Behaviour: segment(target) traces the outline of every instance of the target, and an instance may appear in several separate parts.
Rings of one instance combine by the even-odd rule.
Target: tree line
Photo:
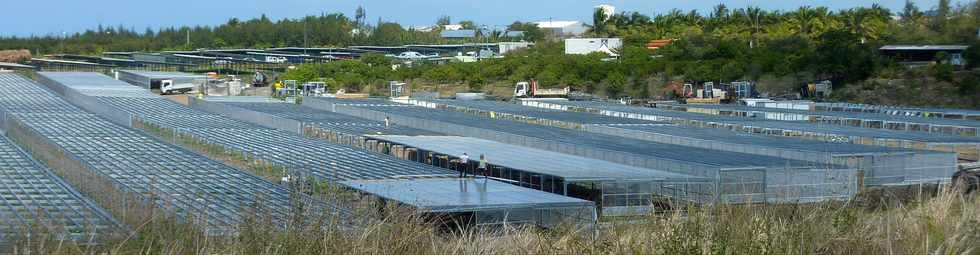
[[[774,93],[790,93],[797,89],[795,85],[803,82],[828,79],[839,85],[858,83],[886,72],[905,69],[881,56],[877,49],[884,44],[962,44],[975,45],[980,24],[980,6],[975,2],[953,7],[948,0],[941,0],[935,10],[923,11],[909,0],[901,11],[894,12],[878,5],[834,11],[824,7],[803,7],[787,12],[765,10],[758,8],[729,9],[724,5],[718,5],[708,14],[676,10],[652,17],[637,13],[621,13],[608,17],[597,11],[588,35],[599,37],[622,37],[625,42],[618,59],[611,61],[604,54],[578,55],[564,55],[561,43],[541,41],[532,49],[510,53],[503,58],[470,63],[457,63],[442,65],[419,63],[392,72],[382,58],[369,58],[361,63],[331,63],[314,66],[302,66],[287,76],[301,81],[325,77],[334,82],[354,87],[372,85],[381,88],[388,79],[412,80],[425,83],[465,85],[471,90],[480,90],[491,84],[501,85],[531,79],[546,87],[569,86],[579,90],[613,96],[628,95],[643,97],[663,95],[671,91],[653,91],[670,83],[689,82],[782,79],[782,87],[764,88]],[[929,73],[954,83],[948,63],[942,62]],[[646,48],[645,43],[657,39],[674,39],[673,43],[664,48],[653,51]],[[966,56],[971,64],[980,63],[980,50],[972,46]]]
[[[61,36],[0,37],[0,49],[25,49],[37,54],[67,53],[92,55],[108,52],[180,50],[192,50],[200,48],[261,48],[284,47],[344,47],[354,45],[378,45],[387,46],[413,44],[458,43],[462,41],[441,38],[440,34],[441,26],[432,26],[433,29],[423,31],[380,19],[370,25],[366,18],[366,10],[359,7],[352,18],[340,13],[324,14],[293,19],[272,20],[264,15],[254,19],[244,20],[233,18],[223,24],[215,26],[194,26],[172,27],[155,30],[148,28],[142,31],[122,26],[112,27],[99,27],[82,32]],[[516,22],[506,29],[511,30],[527,30],[524,40],[538,40],[542,34],[535,26],[528,26],[524,23]],[[515,38],[502,38],[502,31],[495,31],[485,34],[491,41],[510,40]],[[447,15],[438,19],[435,23],[442,24],[450,20]],[[476,25],[471,21],[462,21],[471,28]],[[487,38],[480,38],[481,43]]]
[[[797,83],[827,78],[840,85],[855,84],[891,73],[902,72],[903,68],[880,55],[877,49],[885,44],[976,44],[980,18],[980,6],[975,1],[955,6],[948,0],[939,0],[935,9],[923,10],[909,0],[901,10],[892,10],[876,5],[834,11],[824,7],[803,6],[791,11],[774,11],[753,7],[732,9],[720,4],[707,13],[676,10],[651,16],[635,12],[623,12],[608,17],[600,12],[595,13],[588,36],[624,38],[624,45],[617,60],[610,61],[603,54],[581,55],[564,55],[561,43],[546,39],[534,24],[517,22],[508,27],[512,30],[531,31],[527,39],[538,42],[532,49],[513,52],[503,58],[470,63],[452,63],[443,65],[419,63],[392,71],[390,61],[381,56],[366,56],[363,60],[300,66],[285,76],[300,80],[324,79],[340,87],[357,90],[383,87],[387,80],[410,80],[424,83],[458,85],[474,90],[531,79],[546,87],[569,86],[579,90],[612,96],[627,95],[645,97],[666,94],[658,90],[672,83],[685,82],[748,80],[774,80],[773,84],[790,85],[765,89],[775,93],[790,92]],[[102,28],[73,35],[64,40],[48,37],[0,39],[0,48],[24,48],[44,52],[95,53],[103,51],[141,51],[227,47],[327,46],[366,45],[394,45],[414,43],[444,43],[436,31],[423,32],[380,20],[371,25],[365,20],[366,12],[360,8],[352,19],[340,13],[272,21],[265,17],[244,21],[233,19],[220,26],[171,28],[140,33],[125,28]],[[923,74],[963,87],[962,91],[980,91],[964,81],[978,80],[952,71],[943,62]],[[670,46],[653,51],[644,47],[648,41],[661,39],[674,39]],[[980,62],[977,47],[972,47],[966,56],[972,65]],[[441,25],[453,23],[448,16],[438,17],[435,23]],[[479,27],[471,21],[460,21],[465,28]]]

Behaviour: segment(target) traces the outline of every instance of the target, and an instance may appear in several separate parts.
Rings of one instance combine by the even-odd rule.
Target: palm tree
[[[754,48],[755,44],[756,36],[760,31],[763,20],[763,16],[765,13],[761,8],[755,7],[749,7],[740,11],[741,15],[749,26],[748,26],[750,37],[750,48]]]
[[[602,9],[596,8],[593,15],[593,23],[592,32],[596,37],[600,37],[604,36],[607,31],[606,27],[607,23],[609,17],[607,17]]]

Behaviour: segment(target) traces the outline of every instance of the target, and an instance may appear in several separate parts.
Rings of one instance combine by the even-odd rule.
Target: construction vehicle
[[[514,97],[519,98],[563,98],[568,96],[570,92],[570,88],[568,87],[561,88],[543,89],[539,88],[535,80],[531,80],[530,82],[518,82],[515,86]]]

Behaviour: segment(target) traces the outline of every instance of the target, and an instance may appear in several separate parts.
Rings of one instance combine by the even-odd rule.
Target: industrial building
[[[547,35],[556,38],[580,36],[584,34],[588,31],[588,27],[582,22],[578,21],[550,20],[548,21],[543,21],[533,22]]]
[[[943,61],[935,59],[938,53],[943,52],[947,54],[949,63],[955,66],[964,66],[966,63],[963,56],[964,52],[970,46],[966,45],[886,45],[879,48],[879,52],[883,55],[891,58],[895,61],[902,64],[916,66],[923,66],[936,61]]]
[[[161,84],[169,80],[173,84],[192,84],[201,85],[206,82],[207,77],[203,75],[178,72],[137,71],[125,70],[120,70],[116,72],[116,79],[122,80],[131,84],[136,85],[149,90],[161,90]]]
[[[586,55],[593,53],[604,53],[612,57],[618,57],[623,46],[621,38],[573,38],[571,39],[565,39],[564,44],[565,54]]]

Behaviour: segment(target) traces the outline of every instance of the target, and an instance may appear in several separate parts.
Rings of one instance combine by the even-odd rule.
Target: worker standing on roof
[[[488,177],[488,173],[487,171],[488,167],[487,166],[487,162],[486,158],[484,154],[481,154],[480,156],[480,160],[478,166],[479,171],[483,173],[485,178]]]
[[[457,168],[460,172],[460,176],[461,178],[465,178],[468,170],[468,162],[469,158],[468,154],[464,152],[459,158],[459,164]]]

